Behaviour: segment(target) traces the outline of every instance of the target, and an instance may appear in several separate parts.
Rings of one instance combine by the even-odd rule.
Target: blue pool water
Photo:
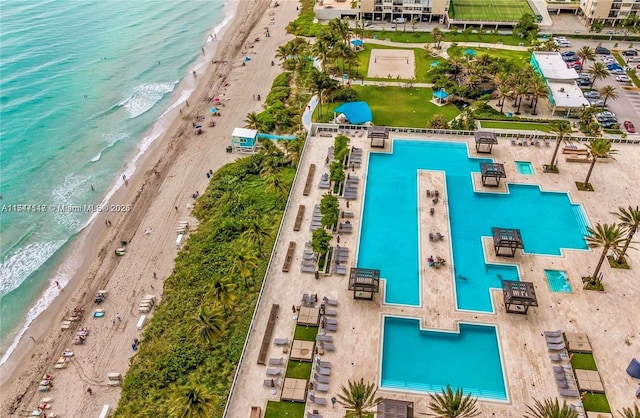
[[[518,280],[516,265],[486,265],[480,237],[491,236],[491,227],[520,228],[526,252],[544,254],[559,255],[562,248],[585,249],[586,218],[580,206],[571,203],[566,193],[541,192],[538,186],[509,184],[509,194],[477,193],[472,190],[471,172],[479,172],[479,163],[492,160],[469,158],[465,143],[394,140],[393,154],[371,154],[369,164],[358,260],[358,267],[380,269],[381,277],[385,279],[385,303],[419,305],[418,222],[418,209],[417,172],[421,169],[445,171],[447,189],[458,309],[489,312],[493,309],[488,288],[500,288],[502,279]],[[429,270],[424,278],[429,281]]]
[[[503,400],[507,398],[496,328],[492,326],[468,324],[461,324],[459,333],[438,332],[420,330],[418,320],[394,317],[384,317],[384,329],[381,386],[385,388],[404,390],[438,392],[448,384],[453,388],[462,388],[464,393],[477,397]]]
[[[521,161],[515,161],[515,163],[516,169],[519,174],[528,175],[533,175],[534,171],[533,166],[531,162]]]
[[[568,293],[572,293],[572,288],[568,279],[566,271],[556,270],[545,270],[545,273],[549,287],[552,292]]]

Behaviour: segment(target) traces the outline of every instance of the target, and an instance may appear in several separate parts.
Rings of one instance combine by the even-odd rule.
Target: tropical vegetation
[[[598,223],[594,228],[587,227],[588,234],[585,238],[589,247],[594,248],[603,248],[597,264],[592,274],[588,277],[583,279],[585,282],[585,288],[597,290],[602,290],[603,287],[601,281],[600,270],[607,254],[611,251],[617,252],[620,245],[625,240],[621,226],[614,224],[602,224]]]
[[[619,412],[622,418],[640,418],[640,409],[638,405],[634,405],[633,409],[625,407],[620,411]]]
[[[276,232],[274,226],[280,223],[295,170],[286,154],[274,145],[259,153],[227,165],[215,173],[206,192],[198,199],[193,214],[200,222],[198,229],[190,234],[188,241],[177,257],[174,271],[164,284],[163,297],[143,335],[140,347],[124,380],[122,397],[116,412],[117,417],[145,417],[158,416],[181,417],[221,416],[236,368],[239,361],[269,257],[251,257],[247,254],[269,254],[273,248]]]
[[[525,418],[578,418],[578,413],[567,405],[566,401],[563,400],[562,406],[559,402],[557,398],[553,400],[549,399],[545,399],[541,401],[534,398],[534,405],[532,406],[527,405],[528,410],[525,414]]]
[[[358,381],[354,381],[348,380],[347,386],[341,386],[341,392],[337,394],[337,402],[346,408],[347,412],[346,417],[352,417],[361,418],[365,412],[375,407],[382,402],[382,398],[376,396],[377,386],[373,383],[364,382],[363,377]]]
[[[626,208],[619,206],[618,212],[612,213],[617,216],[620,222],[620,225],[627,234],[623,247],[618,253],[614,263],[619,266],[626,264],[625,256],[629,248],[635,234],[640,228],[640,209],[637,205],[634,209],[631,205]]]
[[[612,144],[610,140],[606,138],[591,138],[586,146],[588,150],[588,154],[591,159],[592,160],[586,177],[583,183],[578,183],[578,186],[585,190],[593,190],[593,189],[589,182],[594,167],[598,159],[603,158],[609,158],[614,159],[613,155],[614,155],[618,152],[612,148]]]
[[[476,407],[477,399],[468,394],[465,397],[461,388],[459,388],[454,391],[448,384],[447,387],[442,389],[440,393],[431,394],[428,406],[436,417],[443,418],[469,418],[481,415]]]
[[[573,131],[568,121],[564,120],[558,120],[550,122],[550,129],[552,133],[556,134],[556,143],[552,157],[550,163],[544,166],[544,170],[547,172],[558,172],[556,161],[557,156],[560,147],[563,143],[572,140],[569,134]]]

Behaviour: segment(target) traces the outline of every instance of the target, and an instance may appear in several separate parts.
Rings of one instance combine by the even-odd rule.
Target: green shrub
[[[330,102],[352,102],[358,100],[358,96],[357,92],[353,89],[349,87],[342,87],[333,92],[328,96],[327,101]]]

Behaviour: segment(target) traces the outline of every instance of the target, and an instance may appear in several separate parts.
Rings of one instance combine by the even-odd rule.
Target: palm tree
[[[608,85],[606,85],[599,89],[600,94],[602,99],[604,99],[603,106],[603,107],[606,106],[607,100],[610,98],[614,100],[615,100],[619,97],[617,90],[614,86]]]
[[[327,59],[331,52],[331,48],[327,41],[322,39],[318,39],[315,43],[312,48],[312,52],[313,56],[320,60],[324,66],[327,64]]]
[[[246,116],[244,120],[246,128],[253,129],[264,132],[266,129],[265,125],[260,119],[259,115],[255,112],[251,112],[246,115]]]
[[[462,389],[458,388],[455,392],[448,384],[447,387],[442,389],[441,394],[433,394],[430,396],[429,409],[434,413],[436,417],[445,418],[468,418],[480,415],[480,413],[476,408],[477,398],[472,398],[470,394],[465,397],[464,398]]]
[[[265,225],[261,222],[259,218],[255,217],[248,221],[248,224],[241,236],[243,238],[249,243],[255,245],[260,248],[264,242],[270,239],[272,234],[270,228],[265,227]]]
[[[502,84],[497,90],[497,95],[499,100],[500,110],[502,114],[503,110],[504,103],[506,99],[511,97],[512,93],[512,92],[511,88],[507,85]]]
[[[594,61],[596,57],[596,54],[594,50],[589,46],[583,46],[579,51],[578,49],[577,55],[582,61],[583,66],[586,66],[587,61]]]
[[[200,305],[197,311],[191,319],[191,324],[189,328],[190,333],[198,336],[201,343],[205,345],[210,345],[215,341],[217,337],[221,336],[225,329],[225,317],[219,308],[218,310],[216,305],[212,308],[202,305]]]
[[[358,381],[353,382],[349,379],[348,383],[348,388],[343,385],[341,388],[342,393],[337,395],[338,397],[338,403],[347,409],[346,417],[354,417],[361,418],[366,411],[376,406],[382,402],[382,398],[376,397],[377,387],[374,383],[365,383],[363,377]]]
[[[234,291],[237,287],[235,283],[231,283],[228,279],[221,279],[215,281],[211,287],[208,294],[214,301],[222,306],[224,312],[226,312],[227,307],[231,305],[236,298]]]
[[[573,131],[568,121],[564,120],[555,120],[550,123],[550,132],[557,134],[556,144],[552,158],[549,166],[555,167],[555,163],[556,159],[559,149],[560,145],[565,141],[570,141],[571,136],[567,135]]]
[[[584,183],[585,187],[587,187],[593,169],[598,158],[612,158],[613,160],[613,155],[617,153],[617,151],[611,148],[612,144],[610,140],[606,138],[592,138],[586,146],[592,159],[592,161]]]
[[[617,412],[623,417],[621,418],[640,418],[640,410],[638,406],[634,404],[634,409],[628,408],[624,407],[621,411]]]
[[[528,83],[522,82],[518,83],[515,88],[516,96],[516,101],[519,97],[521,99],[520,100],[517,105],[517,110],[514,114],[519,115],[520,113],[520,109],[523,97],[525,95],[529,92],[529,88],[527,84]]]
[[[546,84],[540,79],[536,79],[532,84],[530,89],[530,93],[532,97],[533,109],[532,115],[536,115],[537,106],[539,98],[543,98],[548,96],[549,92]]]
[[[564,400],[561,406],[557,398],[554,400],[546,399],[542,402],[534,398],[534,407],[527,405],[528,411],[525,415],[525,418],[578,418],[578,413],[570,408]]]
[[[594,248],[602,247],[602,252],[600,258],[593,274],[590,278],[590,284],[595,285],[600,283],[600,280],[598,276],[603,262],[610,249],[616,252],[619,246],[624,240],[623,232],[619,225],[615,224],[602,224],[598,223],[593,230],[591,227],[587,227],[588,234],[585,238],[589,247]]]
[[[440,50],[440,45],[444,38],[444,35],[440,29],[436,27],[434,27],[431,32],[433,42],[436,46],[436,49]]]
[[[177,390],[170,400],[169,415],[173,418],[207,418],[212,416],[218,400],[209,390],[205,385],[189,383]]]
[[[349,25],[348,20],[344,20],[339,18],[333,18],[328,24],[329,29],[334,33],[348,46],[350,37],[353,32]]]
[[[230,274],[239,274],[244,282],[245,288],[249,286],[247,280],[252,274],[254,269],[257,268],[258,262],[258,258],[254,255],[249,253],[245,248],[241,250],[236,250],[232,261],[232,265],[229,271]]]
[[[593,66],[587,71],[592,78],[592,82],[589,88],[593,88],[594,83],[598,80],[607,78],[609,75],[609,71],[603,62],[594,62]]]
[[[634,208],[630,206],[627,208],[619,207],[618,212],[613,214],[617,216],[620,222],[620,226],[626,230],[627,236],[625,243],[617,258],[618,263],[622,261],[632,241],[634,235],[640,228],[640,208],[637,206]]]

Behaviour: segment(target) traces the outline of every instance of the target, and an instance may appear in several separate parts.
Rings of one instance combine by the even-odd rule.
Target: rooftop
[[[561,54],[557,52],[550,52],[538,51],[533,53],[533,55],[538,65],[538,67],[543,76],[548,80],[553,80],[557,81],[564,80],[568,81],[578,79],[578,74],[575,69],[567,68],[566,64],[562,59]]]
[[[554,82],[547,80],[547,84],[551,91],[556,107],[563,108],[579,108],[583,106],[588,106],[590,105],[589,101],[585,98],[581,89],[574,82]]]

